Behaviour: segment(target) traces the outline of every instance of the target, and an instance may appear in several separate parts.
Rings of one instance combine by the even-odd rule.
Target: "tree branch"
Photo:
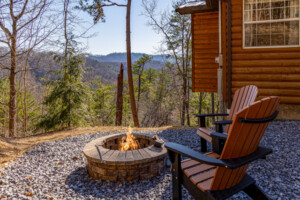
[[[13,11],[13,7],[14,3],[13,0],[10,0],[10,13],[11,17],[13,20],[14,22],[15,18]]]
[[[28,0],[26,0],[23,6],[22,10],[19,15],[16,16],[16,20],[19,20],[23,15],[26,9],[28,2]]]
[[[1,44],[2,43],[6,43],[5,44],[9,45],[8,41],[5,41],[0,39]]]
[[[11,39],[12,35],[8,29],[4,26],[2,22],[0,22],[0,27]]]
[[[183,75],[183,72],[179,66],[180,66],[179,61],[178,63],[178,59],[175,48],[172,44],[171,38],[170,38],[163,25],[158,23],[156,19],[154,18],[153,13],[154,12],[152,12],[154,8],[153,7],[151,12],[150,8],[144,3],[144,0],[143,2],[144,6],[147,13],[148,13],[148,17],[151,19],[154,24],[152,25],[155,25],[165,36],[169,44],[169,45],[174,57],[175,57],[175,61],[178,69],[181,75]]]
[[[36,20],[40,15],[42,11],[46,5],[46,0],[44,0],[43,4],[40,8],[38,13],[32,18],[27,22],[18,28],[17,31],[21,30],[22,29],[30,23]]]
[[[0,104],[5,106],[9,106],[9,104],[8,103],[4,103],[0,102]]]
[[[0,64],[0,68],[7,70],[11,70],[11,68],[7,67],[1,63]]]
[[[100,6],[102,7],[115,6],[125,7],[128,5],[119,4],[111,2],[113,3],[109,4],[105,4]]]

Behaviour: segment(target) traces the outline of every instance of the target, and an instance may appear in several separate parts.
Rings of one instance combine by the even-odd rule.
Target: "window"
[[[243,24],[244,38],[244,48],[259,47],[269,47],[296,46],[300,46],[300,34],[299,30],[300,24],[299,10],[300,0],[244,0]]]

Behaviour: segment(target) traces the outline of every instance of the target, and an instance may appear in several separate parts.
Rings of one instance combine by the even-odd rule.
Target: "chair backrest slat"
[[[229,115],[227,119],[228,120],[233,120],[233,118],[235,114],[236,113],[242,109],[248,106],[255,101],[256,98],[258,94],[258,89],[256,86],[252,85],[248,85],[248,86],[243,87],[236,91],[233,98],[232,104]],[[225,133],[228,133],[231,125],[226,125],[225,129]]]
[[[279,103],[279,97],[269,97],[262,100],[258,101],[236,113],[234,118],[233,123],[229,131],[229,134],[222,152],[220,159],[231,159],[243,157],[248,155],[254,152],[257,148],[268,126],[269,122],[253,124],[254,123],[243,123],[238,120],[240,118],[256,119],[268,117],[274,113],[278,107]],[[229,188],[235,185],[241,181],[244,176],[247,169],[248,165],[232,170],[233,169],[227,169],[223,167],[217,167],[215,175],[211,186],[211,190],[221,190]]]

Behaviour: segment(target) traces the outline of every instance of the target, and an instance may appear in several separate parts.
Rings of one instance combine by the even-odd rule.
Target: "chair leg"
[[[207,141],[201,137],[201,152],[205,152],[203,153],[207,152]]]
[[[255,184],[252,184],[245,188],[243,191],[247,194],[252,198],[255,200],[269,200],[269,197],[263,192],[261,188],[254,183]]]
[[[173,200],[182,200],[182,188],[181,184],[182,184],[181,168],[181,155],[173,153],[175,154],[171,155],[174,156],[174,162],[172,164],[172,184],[173,196]]]

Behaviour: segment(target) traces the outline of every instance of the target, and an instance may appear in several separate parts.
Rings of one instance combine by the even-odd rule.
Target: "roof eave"
[[[218,1],[214,0],[206,0],[206,5],[200,5],[194,6],[193,4],[189,3],[189,6],[184,6],[176,8],[175,11],[183,15],[184,14],[188,14],[201,13],[205,12],[218,11]]]

